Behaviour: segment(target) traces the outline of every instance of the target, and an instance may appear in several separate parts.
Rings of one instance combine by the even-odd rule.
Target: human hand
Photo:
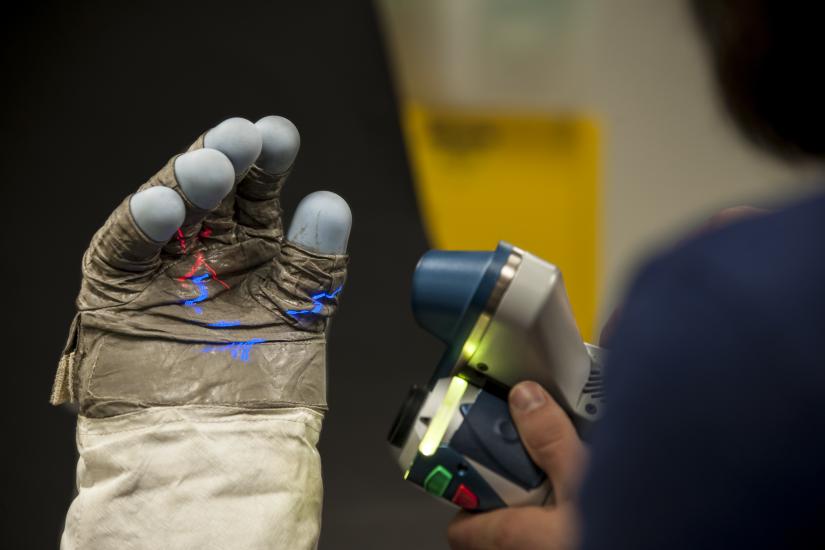
[[[447,534],[449,543],[454,550],[565,549],[574,547],[578,540],[578,517],[574,502],[587,456],[586,451],[569,417],[544,389],[536,382],[521,382],[510,391],[509,401],[511,415],[524,445],[534,462],[547,473],[553,488],[553,504],[542,507],[530,506],[505,508],[481,514],[459,513],[449,526]]]

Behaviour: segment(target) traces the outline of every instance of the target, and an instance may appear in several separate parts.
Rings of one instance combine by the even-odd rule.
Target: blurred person
[[[480,515],[459,514],[447,530],[453,549],[626,548],[776,548],[825,546],[821,523],[825,516],[825,416],[819,404],[825,391],[825,364],[817,345],[825,335],[825,196],[819,195],[770,214],[744,208],[727,211],[711,220],[706,230],[653,259],[639,272],[614,329],[609,330],[608,412],[595,431],[591,448],[584,448],[566,414],[538,384],[526,381],[511,390],[510,408],[523,440],[535,462],[546,471],[555,489],[555,502],[549,507],[510,508]],[[818,126],[825,118],[825,83],[814,73],[821,50],[819,9],[815,3],[785,3],[768,0],[692,0],[729,113],[746,136],[767,151],[789,159],[821,161],[825,156],[825,135]]]

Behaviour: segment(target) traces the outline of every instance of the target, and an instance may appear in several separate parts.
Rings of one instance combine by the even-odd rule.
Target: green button
[[[453,476],[451,472],[442,466],[438,465],[427,476],[424,481],[424,488],[432,494],[439,497],[443,495],[451,481]]]

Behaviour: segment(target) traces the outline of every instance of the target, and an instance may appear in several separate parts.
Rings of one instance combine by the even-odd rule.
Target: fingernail
[[[534,382],[522,382],[514,387],[511,391],[510,396],[510,403],[515,409],[521,412],[529,412],[543,405],[546,401],[546,394],[542,387]]]

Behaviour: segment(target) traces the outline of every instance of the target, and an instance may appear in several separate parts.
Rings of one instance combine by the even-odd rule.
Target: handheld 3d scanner
[[[502,507],[544,503],[552,492],[546,475],[532,462],[509,415],[507,396],[510,388],[524,379],[539,382],[569,415],[582,435],[603,409],[602,372],[603,350],[583,342],[572,313],[558,267],[502,241],[494,252],[430,251],[420,259],[413,278],[412,304],[417,323],[448,345],[427,387],[413,386],[393,425],[388,439],[406,480],[467,510],[484,511]]]

